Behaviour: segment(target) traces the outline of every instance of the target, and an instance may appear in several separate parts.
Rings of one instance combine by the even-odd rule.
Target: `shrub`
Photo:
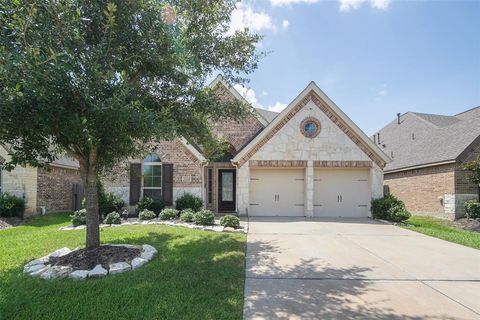
[[[0,194],[0,217],[12,217],[16,216],[18,217],[22,217],[25,209],[25,201],[24,199],[11,194],[7,192],[3,192],[5,193]]]
[[[184,193],[183,195],[176,200],[176,209],[180,211],[184,210],[185,209],[191,209],[196,212],[200,210],[202,207],[202,203],[203,205],[201,198],[193,195],[189,193]]]
[[[178,217],[179,211],[175,209],[169,208],[162,210],[160,214],[160,218],[163,220],[168,220],[175,219]]]
[[[152,211],[147,209],[145,209],[141,211],[138,216],[140,220],[148,220],[156,218],[156,214]]]
[[[114,211],[106,215],[104,222],[104,223],[109,224],[121,224],[121,218],[119,213]]]
[[[195,212],[191,209],[186,209],[182,211],[180,215],[180,219],[185,222],[193,222]]]
[[[193,221],[198,225],[213,225],[214,223],[214,217],[215,217],[212,211],[208,210],[200,210],[194,214],[194,218]]]
[[[220,225],[221,225],[225,227],[238,228],[240,225],[240,220],[238,217],[231,215],[224,215],[220,220]]]
[[[476,219],[480,218],[480,202],[473,200],[472,200],[465,202],[464,206],[466,212],[466,216],[469,220],[471,218]]]
[[[85,225],[86,223],[86,209],[83,209],[76,211],[70,216],[72,220],[72,225],[76,227],[76,226]]]
[[[403,209],[397,209],[400,207],[395,207],[397,210],[392,211],[390,214],[389,220],[393,221],[394,222],[402,222],[409,219],[411,216],[410,212],[402,208]]]
[[[381,219],[390,220],[390,214],[389,210],[394,207],[398,208],[393,210],[400,210],[400,209],[404,210],[405,206],[403,202],[392,195],[388,194],[383,198],[371,200],[371,207],[372,217],[376,219]]]
[[[160,199],[156,199],[148,197],[143,197],[138,203],[138,211],[141,211],[146,210],[153,211],[157,216],[163,210],[165,206],[164,201]]]

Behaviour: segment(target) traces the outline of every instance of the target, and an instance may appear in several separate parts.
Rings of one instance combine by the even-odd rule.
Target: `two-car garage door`
[[[369,174],[369,169],[319,169],[314,170],[314,217],[368,217],[368,205],[370,201]],[[249,216],[305,216],[305,169],[250,169],[250,197]]]

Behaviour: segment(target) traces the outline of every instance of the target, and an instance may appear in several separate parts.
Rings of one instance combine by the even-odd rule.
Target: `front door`
[[[229,212],[235,211],[236,207],[236,200],[235,202],[236,194],[236,169],[224,169],[218,171],[218,186],[219,184],[218,193],[218,211]]]

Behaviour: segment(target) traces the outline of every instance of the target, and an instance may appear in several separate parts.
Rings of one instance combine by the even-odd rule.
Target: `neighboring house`
[[[37,168],[29,166],[17,166],[11,171],[0,170],[0,192],[8,192],[12,194],[25,199],[26,203],[26,207],[25,216],[30,216],[42,212],[42,207],[47,212],[71,211],[79,208],[82,196],[81,179],[78,169],[79,167],[77,162],[68,158],[60,158],[53,162],[46,168]],[[10,157],[8,153],[8,147],[0,145],[0,162],[8,161]]]
[[[383,168],[389,159],[312,81],[280,114],[254,108],[251,116],[241,123],[232,121],[214,124],[214,133],[223,137],[230,143],[230,149],[221,162],[207,162],[200,147],[188,143],[185,139],[159,142],[151,154],[133,159],[123,166],[119,166],[103,179],[105,188],[118,194],[133,207],[144,196],[163,198],[167,205],[174,205],[176,199],[187,191],[204,199],[205,207],[219,213],[236,213],[241,215],[258,216],[357,217],[369,216],[370,200],[383,196]],[[222,92],[236,99],[244,99],[235,89],[224,84],[220,76],[211,85],[220,85]]]
[[[463,169],[465,162],[475,159],[480,153],[480,106],[453,116],[409,112],[400,116],[378,132],[372,139],[379,145],[392,160],[385,168],[384,182],[386,189],[405,203],[408,210],[416,214],[432,215],[451,219],[458,218],[464,215],[464,201],[472,199],[478,199],[479,191],[478,186],[468,181],[467,176],[468,172]]]

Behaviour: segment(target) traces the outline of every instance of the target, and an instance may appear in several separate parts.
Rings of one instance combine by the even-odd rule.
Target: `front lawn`
[[[79,246],[84,246],[85,230],[59,231],[58,228],[69,224],[68,214],[53,214],[34,219],[26,225],[0,231],[0,319],[206,319],[241,319],[243,306],[245,234],[226,234],[157,225],[137,225],[118,228],[106,228],[100,233],[103,243],[151,244],[157,248],[159,252],[156,258],[140,269],[122,274],[84,281],[60,280],[46,280],[30,277],[22,273],[23,265],[30,260],[43,256],[59,248],[66,246],[72,249]]]
[[[480,233],[468,231],[453,227],[448,226],[448,221],[422,216],[413,216],[404,223],[399,225],[402,227],[431,236],[452,242],[478,249],[480,249]]]

